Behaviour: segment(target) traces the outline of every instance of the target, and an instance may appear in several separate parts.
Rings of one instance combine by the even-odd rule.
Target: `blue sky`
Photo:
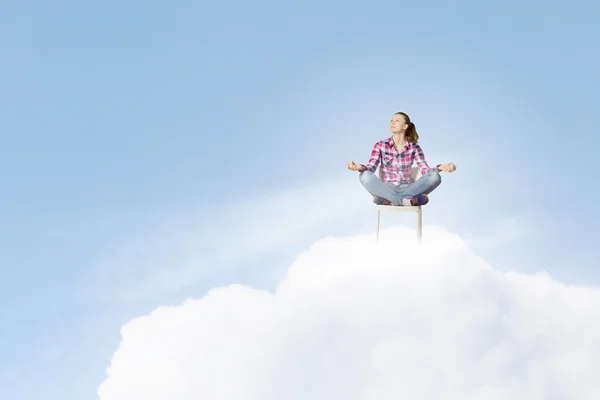
[[[0,398],[93,399],[119,340],[120,325],[161,305],[201,296],[211,287],[236,281],[270,288],[298,252],[323,235],[363,232],[374,227],[372,207],[353,173],[344,169],[348,161],[366,162],[373,144],[388,135],[388,122],[395,111],[406,111],[416,124],[429,164],[454,161],[459,170],[445,176],[425,214],[425,223],[442,225],[471,241],[479,253],[499,269],[544,270],[566,283],[598,285],[596,228],[599,220],[596,160],[600,57],[597,51],[599,6],[590,0],[559,3],[523,2],[373,2],[355,6],[345,2],[232,2],[228,3],[104,1],[100,3],[9,1],[0,6],[2,61],[0,65],[0,177],[2,181],[0,240]],[[285,211],[287,202],[298,202],[290,221],[272,210]],[[321,203],[338,213],[322,224]],[[232,247],[239,247],[241,256],[232,255]]]

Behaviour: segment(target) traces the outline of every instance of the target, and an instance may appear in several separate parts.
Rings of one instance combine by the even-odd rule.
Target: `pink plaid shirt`
[[[417,166],[420,170],[422,175],[424,175],[431,170],[437,170],[438,168],[430,168],[425,159],[423,151],[419,144],[415,143],[407,143],[401,153],[394,147],[393,136],[375,143],[369,161],[365,166],[367,170],[374,173],[377,169],[379,163],[381,163],[382,177],[382,181],[397,185],[414,183],[411,174],[412,162],[416,162]]]

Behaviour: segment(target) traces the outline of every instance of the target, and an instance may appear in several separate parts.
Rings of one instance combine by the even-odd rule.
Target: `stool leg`
[[[376,235],[376,242],[380,241],[379,240],[380,221],[380,210],[377,210],[377,218]]]
[[[417,211],[417,232],[419,243],[422,243],[422,210],[420,206],[419,209]]]

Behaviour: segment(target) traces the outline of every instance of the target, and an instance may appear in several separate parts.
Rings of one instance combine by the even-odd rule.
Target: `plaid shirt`
[[[420,170],[422,175],[424,175],[431,170],[437,170],[437,167],[433,168],[429,167],[425,159],[423,151],[419,144],[415,143],[407,143],[401,153],[394,147],[393,136],[375,143],[369,161],[365,166],[367,170],[374,173],[381,162],[381,175],[382,181],[396,185],[405,184],[409,184],[414,182],[411,176],[411,169],[414,161]]]

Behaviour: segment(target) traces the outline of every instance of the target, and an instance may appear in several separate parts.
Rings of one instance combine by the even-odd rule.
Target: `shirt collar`
[[[389,146],[393,148],[395,148],[394,142],[393,140],[393,136],[390,136],[387,141]],[[413,143],[408,141],[406,141],[406,143],[403,149],[404,150],[406,150],[411,147]]]

